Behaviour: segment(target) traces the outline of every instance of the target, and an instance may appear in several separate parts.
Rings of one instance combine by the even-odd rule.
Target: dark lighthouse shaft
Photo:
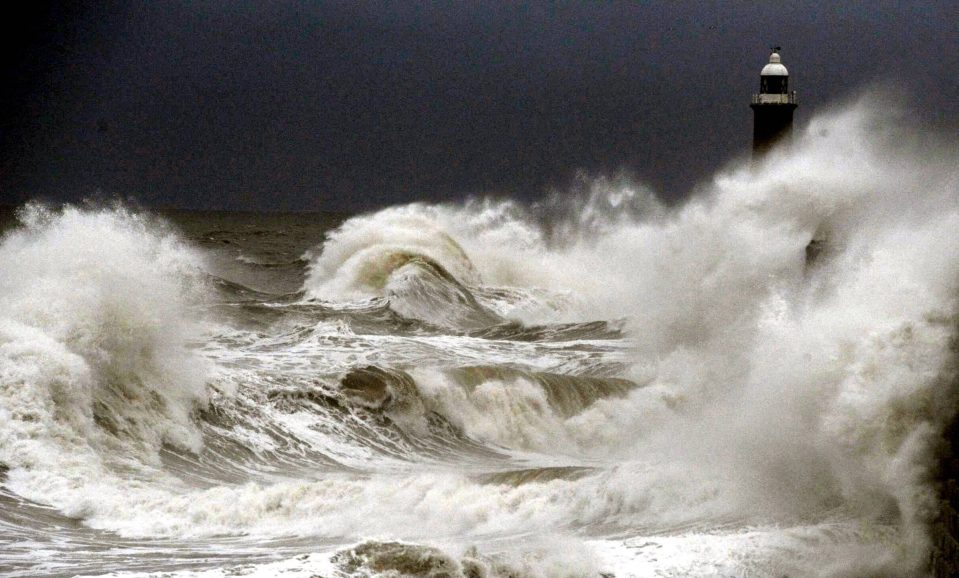
[[[770,55],[769,62],[761,71],[760,93],[753,95],[751,106],[754,112],[753,155],[756,159],[760,158],[772,148],[776,143],[788,138],[791,134],[794,110],[798,107],[795,91],[790,92],[788,88],[788,71],[782,63],[779,52],[780,48],[776,47]]]

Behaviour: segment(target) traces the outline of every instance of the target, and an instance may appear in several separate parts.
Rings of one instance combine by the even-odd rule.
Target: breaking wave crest
[[[670,209],[643,203],[645,214],[626,220],[584,215],[586,235],[569,235],[570,222],[551,223],[543,215],[510,202],[473,202],[462,207],[414,205],[386,210],[350,221],[330,237],[315,260],[305,289],[321,295],[341,274],[327,265],[327,252],[361,270],[366,254],[348,243],[376,230],[376,246],[390,245],[391,222],[416,220],[429,225],[405,230],[397,244],[410,242],[470,285],[529,293],[547,287],[552,295],[575,295],[560,308],[538,307],[514,316],[525,321],[577,321],[624,318],[633,349],[631,379],[646,386],[628,394],[594,423],[593,435],[636,457],[660,450],[692,470],[708,470],[739,479],[732,492],[772,502],[822,508],[838,502],[877,519],[897,519],[916,556],[887,556],[891,573],[917,567],[927,547],[925,528],[935,514],[935,451],[957,401],[955,355],[959,261],[959,192],[954,145],[928,144],[907,123],[895,120],[897,105],[883,95],[871,94],[863,100],[813,120],[790,150],[780,149],[755,166],[735,166],[722,173],[683,206]],[[481,410],[491,421],[473,432],[483,439],[503,441],[513,425],[516,408],[506,403]],[[471,404],[450,402],[451,420],[469,431]],[[561,432],[544,420],[538,434],[554,440]],[[521,380],[502,387],[505,395],[522,396]],[[474,391],[494,388],[492,379]]]
[[[907,125],[877,114],[873,96],[814,119],[789,150],[776,151],[757,165],[731,165],[681,206],[667,207],[629,179],[583,179],[573,200],[526,207],[508,200],[396,207],[346,220],[305,256],[306,272],[284,260],[262,270],[305,275],[301,295],[258,292],[227,276],[210,282],[202,257],[162,225],[128,211],[25,208],[19,226],[0,241],[0,452],[11,491],[126,537],[299,539],[326,547],[330,566],[356,576],[382,573],[561,576],[574,563],[583,575],[640,565],[663,575],[917,575],[926,559],[936,503],[935,467],[944,429],[955,414],[959,299],[959,154]],[[573,545],[560,551],[528,547],[531,533]]]
[[[0,462],[9,467],[9,484],[22,496],[54,504],[72,515],[83,515],[97,487],[109,486],[113,476],[136,477],[159,466],[159,448],[166,443],[197,451],[203,442],[191,414],[206,402],[207,361],[187,347],[202,334],[189,307],[202,295],[198,256],[158,224],[123,209],[83,210],[69,207],[58,211],[31,204],[20,211],[21,226],[5,235],[0,243],[0,400]]]
[[[480,328],[501,322],[506,318],[527,321],[557,321],[576,298],[567,291],[554,291],[536,272],[538,266],[544,265],[542,254],[547,251],[541,226],[528,218],[523,208],[511,202],[480,201],[463,208],[417,204],[386,209],[375,214],[352,218],[330,234],[319,251],[309,253],[309,274],[303,289],[309,297],[330,300],[389,297],[391,304],[398,312],[450,327]]]
[[[462,282],[476,281],[476,272],[470,259],[457,242],[429,219],[416,214],[413,210],[396,209],[387,216],[361,217],[352,219],[330,234],[321,252],[313,257],[306,288],[315,297],[332,300],[341,300],[382,295],[393,272],[411,262],[421,261],[445,272]]]

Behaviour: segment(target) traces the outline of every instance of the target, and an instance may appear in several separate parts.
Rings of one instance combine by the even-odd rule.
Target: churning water
[[[154,217],[122,208],[22,207],[0,241],[0,563],[4,575],[576,577],[581,576],[912,576],[922,573],[937,499],[931,479],[942,431],[954,414],[959,283],[959,156],[955,148],[861,103],[815,119],[788,153],[773,154],[761,166],[732,165],[681,207],[664,207],[636,183],[602,179],[582,182],[575,193],[530,208],[506,201],[395,207],[351,218],[185,213]],[[822,239],[822,251],[807,263],[807,245]]]

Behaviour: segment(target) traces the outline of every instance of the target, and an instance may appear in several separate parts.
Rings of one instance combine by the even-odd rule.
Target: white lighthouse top
[[[764,66],[761,72],[761,76],[788,76],[788,71],[785,66],[781,62],[781,58],[778,52],[776,50],[770,54],[769,63]]]

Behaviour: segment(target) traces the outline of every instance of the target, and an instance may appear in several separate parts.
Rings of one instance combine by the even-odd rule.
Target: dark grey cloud
[[[233,209],[353,210],[416,199],[441,200],[486,193],[536,198],[551,186],[563,186],[577,169],[611,172],[626,169],[653,185],[665,199],[680,199],[727,160],[747,153],[752,129],[748,104],[770,44],[781,44],[801,99],[798,119],[873,82],[892,82],[905,87],[924,121],[954,130],[959,113],[959,9],[952,3],[880,2],[870,4],[785,2],[283,2],[157,0],[148,2],[54,2],[4,24],[0,151],[0,196],[11,203],[36,196],[68,201],[98,193],[136,198],[144,204]]]

